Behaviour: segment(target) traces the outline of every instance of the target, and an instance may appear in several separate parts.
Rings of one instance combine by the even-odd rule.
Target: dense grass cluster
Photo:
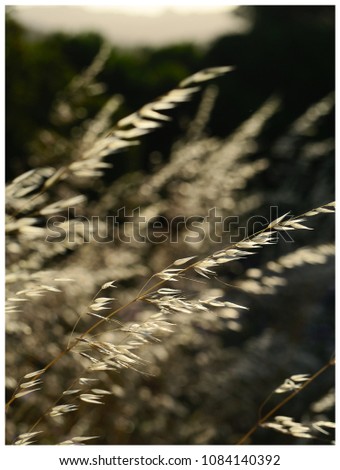
[[[334,423],[334,326],[333,159],[334,141],[319,134],[319,130],[332,111],[335,98],[330,94],[311,106],[273,141],[266,141],[266,129],[279,114],[282,104],[279,97],[272,96],[226,139],[211,136],[205,131],[218,94],[218,80],[228,80],[230,67],[216,67],[199,72],[111,127],[123,97],[114,95],[93,118],[82,119],[82,108],[90,103],[93,90],[101,91],[95,77],[105,65],[109,50],[104,46],[90,67],[58,95],[51,113],[51,127],[41,131],[32,145],[34,169],[14,179],[7,187],[7,355],[7,442],[49,444],[92,442],[102,444],[137,444],[332,443]],[[118,178],[108,178],[116,159],[133,159],[144,140],[169,125],[186,102],[200,93],[200,108],[174,143],[168,159],[154,151],[150,156],[151,172],[129,171]]]

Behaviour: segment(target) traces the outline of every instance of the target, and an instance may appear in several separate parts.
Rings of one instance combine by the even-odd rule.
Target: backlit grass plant
[[[334,402],[332,334],[333,232],[330,218],[336,206],[331,200],[327,177],[310,182],[316,203],[293,216],[286,205],[298,195],[298,185],[282,176],[282,187],[263,187],[261,178],[277,164],[261,150],[261,134],[280,108],[280,98],[271,97],[226,139],[209,136],[205,130],[219,91],[211,82],[226,80],[233,67],[215,67],[196,73],[173,89],[112,126],[112,117],[122,103],[122,98],[114,95],[93,118],[78,122],[79,94],[88,98],[107,56],[106,45],[86,72],[72,81],[67,90],[59,95],[51,114],[52,129],[42,131],[32,147],[50,162],[15,178],[7,187],[6,203],[7,281],[6,323],[7,401],[7,443],[12,444],[77,444],[86,442],[104,444],[204,444],[332,442]],[[130,158],[129,149],[138,147],[145,136],[168,124],[178,107],[198,93],[202,93],[201,106],[184,134],[175,142],[167,160],[156,159],[154,170],[147,174],[135,171],[106,182],[101,177],[111,169],[113,158]],[[333,97],[329,95],[314,105],[280,137],[291,150],[300,154],[295,174],[300,175],[323,157],[329,167],[333,148],[304,138],[333,110]],[[279,161],[281,147],[279,139],[271,146]],[[68,124],[71,137],[62,136],[58,129]]]

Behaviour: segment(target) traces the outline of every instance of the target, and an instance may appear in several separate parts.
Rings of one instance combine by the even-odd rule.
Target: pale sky
[[[141,1],[135,0],[124,1],[118,0],[111,2],[104,2],[100,5],[87,5],[88,8],[93,9],[104,9],[113,8],[128,13],[150,15],[156,15],[165,10],[171,10],[179,13],[184,12],[199,12],[201,13],[211,11],[218,11],[235,8],[231,5],[228,5],[228,2],[221,0],[152,0],[145,0]]]
[[[62,31],[73,34],[85,31],[91,31],[99,33],[113,44],[130,47],[138,45],[157,46],[182,42],[194,42],[204,44],[222,35],[245,32],[250,25],[246,20],[236,16],[233,12],[233,8],[227,2],[218,0],[208,0],[204,1],[196,0],[160,0],[156,2],[148,0],[137,1],[133,0],[119,0],[98,4],[83,2],[72,2],[72,6],[55,2],[51,4],[35,2],[35,6],[21,5],[17,1],[14,7],[15,17],[26,27],[35,31],[43,33]]]
[[[56,1],[50,2],[34,1],[34,7],[35,6],[66,6],[80,6],[95,10],[113,9],[123,11],[126,13],[150,15],[158,14],[163,11],[170,9],[177,12],[189,12],[187,11],[204,12],[214,10],[225,10],[229,8],[234,8],[235,3],[224,0],[124,0],[112,0],[110,1],[91,2],[87,1],[74,1],[70,2]],[[28,7],[33,6],[33,4],[27,6],[27,2],[20,1],[16,1],[14,5],[18,5],[24,7]]]

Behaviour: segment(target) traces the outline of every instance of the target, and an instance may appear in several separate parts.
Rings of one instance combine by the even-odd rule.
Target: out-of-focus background
[[[28,156],[28,145],[39,128],[47,125],[48,113],[57,93],[78,73],[90,64],[104,37],[111,43],[112,51],[100,78],[106,89],[104,97],[118,92],[124,96],[124,112],[134,111],[138,107],[174,86],[184,77],[204,67],[233,64],[238,68],[228,82],[219,84],[221,89],[209,126],[211,130],[219,135],[227,135],[275,92],[285,103],[276,124],[271,130],[272,135],[279,132],[306,109],[308,105],[321,99],[334,89],[334,10],[330,7],[315,6],[307,7],[243,7],[189,12],[165,9],[148,16],[137,10],[136,14],[121,11],[93,9],[82,7],[46,6],[42,7],[8,7],[6,32],[6,86],[7,102],[6,113],[7,171],[9,177],[13,177],[29,167]],[[169,146],[169,141],[164,141],[164,134],[153,136],[154,145],[164,153]],[[101,94],[96,105],[104,101]]]
[[[98,180],[63,180],[51,190],[52,202],[82,192],[89,202],[82,208],[84,215],[105,217],[123,207],[130,211],[139,206],[147,216],[169,221],[178,215],[204,217],[213,206],[223,218],[238,216],[242,227],[254,216],[270,219],[289,211],[296,215],[334,200],[334,112],[335,8],[331,6],[256,6],[223,7],[210,1],[211,9],[145,8],[124,9],[66,6],[8,7],[6,14],[6,177],[9,182],[27,170],[42,167],[58,168],[79,157],[88,129],[95,133],[94,118],[112,96],[112,115],[109,126],[178,85],[181,80],[203,68],[234,65],[236,70],[206,84],[190,101],[168,111],[172,121],[140,138],[140,144],[106,160],[114,165]],[[287,377],[294,374],[312,374],[332,357],[334,346],[334,283],[333,248],[334,228],[332,215],[323,214],[308,222],[314,230],[294,234],[294,242],[262,248],[256,256],[231,263],[219,273],[222,282],[199,279],[201,283],[185,280],[178,283],[191,297],[210,294],[249,307],[249,311],[226,310],[220,318],[174,316],[174,334],[145,350],[147,376],[131,370],[99,375],[102,383],[112,391],[107,404],[51,424],[47,418],[41,443],[56,443],[78,434],[100,435],[99,444],[233,444],[256,422],[262,401]],[[33,206],[21,216],[38,217],[36,231],[21,233],[16,225],[8,237],[8,266],[9,292],[12,296],[24,288],[35,289],[44,272],[57,271],[61,277],[77,279],[59,292],[23,301],[22,313],[13,313],[7,319],[7,391],[10,398],[20,376],[41,368],[65,346],[74,324],[104,282],[117,279],[116,300],[121,306],[138,293],[146,279],[178,258],[195,255],[201,258],[218,248],[205,239],[196,244],[185,243],[185,229],[180,227],[178,244],[87,244],[79,240],[71,246],[45,246],[43,233],[44,221]],[[40,391],[12,406],[7,423],[8,443],[27,429],[74,378],[71,372],[82,365],[71,355],[46,378],[43,399]],[[329,371],[291,403],[281,412],[301,422],[332,420],[333,373]],[[327,437],[310,440],[262,428],[252,437],[251,444],[328,443]],[[149,312],[136,304],[118,318],[122,321],[145,321]],[[18,218],[15,197],[8,201],[10,215]],[[99,52],[96,68],[87,69]],[[269,207],[278,207],[272,218]]]

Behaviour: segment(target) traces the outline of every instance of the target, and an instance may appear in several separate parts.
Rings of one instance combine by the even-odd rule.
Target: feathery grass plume
[[[171,267],[166,269],[161,272],[156,274],[159,278],[170,281],[177,281],[177,278],[192,267],[199,275],[208,278],[217,274],[209,268],[216,268],[220,265],[223,265],[232,261],[238,260],[255,253],[247,250],[260,248],[266,245],[274,244],[279,240],[275,235],[280,231],[289,231],[301,229],[310,230],[312,229],[302,224],[307,218],[324,212],[329,213],[334,213],[335,201],[307,212],[300,216],[285,220],[288,214],[281,216],[273,221],[266,227],[260,231],[232,245],[221,250],[217,251],[203,259],[192,264],[185,268],[180,269]],[[172,264],[176,265],[176,261]]]
[[[205,130],[217,91],[208,87],[197,116],[173,145],[168,162],[164,157],[152,173],[131,172],[109,184],[98,185],[96,194],[87,198],[93,185],[109,167],[106,157],[137,145],[143,137],[169,122],[168,112],[191,98],[205,83],[231,70],[224,67],[207,69],[181,81],[178,86],[112,126],[111,119],[123,99],[116,95],[91,119],[82,120],[77,110],[79,100],[103,89],[94,81],[109,52],[103,48],[91,69],[74,81],[57,99],[51,129],[42,132],[34,149],[42,149],[49,167],[33,170],[17,178],[7,187],[7,270],[8,292],[6,320],[7,338],[7,443],[80,445],[92,439],[101,444],[223,444],[235,442],[255,421],[260,402],[286,377],[313,373],[324,356],[331,353],[332,340],[318,338],[313,328],[331,333],[331,286],[333,274],[330,214],[335,210],[333,204],[319,205],[333,197],[325,172],[318,191],[312,180],[313,211],[299,203],[298,192],[287,173],[281,184],[269,189],[260,182],[278,170],[273,154],[282,148],[279,139],[264,147],[265,129],[281,110],[279,98],[270,98],[227,138],[211,137]],[[306,434],[328,436],[333,422],[331,398],[322,402],[333,382],[320,380],[320,392],[311,405],[301,405],[296,415],[288,410],[297,443],[305,442]],[[318,161],[304,157],[307,146],[317,142],[318,137],[305,136],[305,126],[294,126],[293,152],[302,156],[304,173]],[[259,231],[237,230],[254,214],[261,214],[275,203],[283,216],[275,215]],[[214,207],[216,217],[240,216],[236,225],[217,226],[217,241],[210,238],[208,211]],[[331,103],[327,99],[304,117],[314,128],[331,111]],[[50,217],[65,239],[45,242],[51,233]],[[303,234],[297,243],[276,243],[290,232]],[[275,433],[273,425],[267,440],[277,444],[286,433]],[[284,185],[291,185],[294,202],[289,208]],[[308,389],[295,380],[293,393],[308,394]],[[59,132],[62,125],[70,128],[69,139]],[[201,238],[190,242],[196,224]],[[165,239],[161,243],[154,235],[164,229]],[[268,418],[263,424],[287,425]],[[304,215],[293,217],[285,213],[291,209]],[[315,217],[315,231],[307,231],[309,224]],[[118,215],[118,221],[107,227],[111,216]],[[193,218],[187,225],[175,217]],[[314,412],[301,420],[302,410]],[[323,161],[330,161],[331,146]],[[163,220],[162,228],[153,222]],[[58,161],[59,169],[51,168]]]
[[[87,339],[86,336],[98,326],[112,317],[116,313],[116,309],[105,317],[100,317],[101,319],[80,336],[75,338],[75,342],[43,369],[45,373],[57,360],[70,351],[77,349],[79,344],[85,343],[87,352],[80,348],[79,354],[90,361],[91,365],[86,369],[90,371],[116,371],[123,368],[139,371],[138,367],[144,363],[143,359],[133,351],[145,343],[156,338],[150,334],[158,327],[151,321],[151,328],[144,328],[142,335],[138,325],[127,329],[116,327],[114,331],[116,337],[112,342]],[[265,245],[273,243],[273,233],[284,229],[297,230],[309,228],[300,223],[306,219],[300,216],[285,221],[286,214],[272,221],[265,229],[245,239],[231,247],[214,253],[203,260],[196,261],[183,268],[169,268],[155,275],[163,280],[157,284],[162,284],[166,281],[176,280],[190,269],[194,269],[197,273],[208,279],[217,274],[209,268],[214,267],[254,254],[246,249],[260,248]],[[216,298],[196,301],[187,301],[180,291],[175,289],[161,289],[155,290],[151,287],[137,296],[134,301],[142,300],[156,305],[162,314],[191,314],[209,311],[208,307],[220,307],[245,308],[230,301],[221,301]],[[292,390],[297,390],[301,387],[295,383],[307,380],[305,375],[294,375],[282,386],[274,392],[279,393]],[[57,417],[63,414],[76,411],[79,407],[65,404],[54,406],[49,414],[53,417]],[[93,404],[104,404],[101,400],[105,394],[82,393],[78,396],[82,401]],[[107,304],[114,298],[97,297],[89,308],[96,311],[108,309]],[[334,203],[329,203],[319,208],[316,208],[304,214],[305,217],[312,217],[322,212],[334,212]],[[19,384],[24,389],[33,387],[41,383],[39,373],[30,381]],[[176,260],[173,265],[183,266],[191,261],[192,257]],[[25,390],[14,395],[11,402],[25,395],[30,392]],[[119,340],[117,337],[117,332],[128,332],[127,338]],[[305,437],[302,432],[298,432],[297,437]],[[38,387],[31,391],[39,391]],[[118,311],[125,308],[121,307]]]

